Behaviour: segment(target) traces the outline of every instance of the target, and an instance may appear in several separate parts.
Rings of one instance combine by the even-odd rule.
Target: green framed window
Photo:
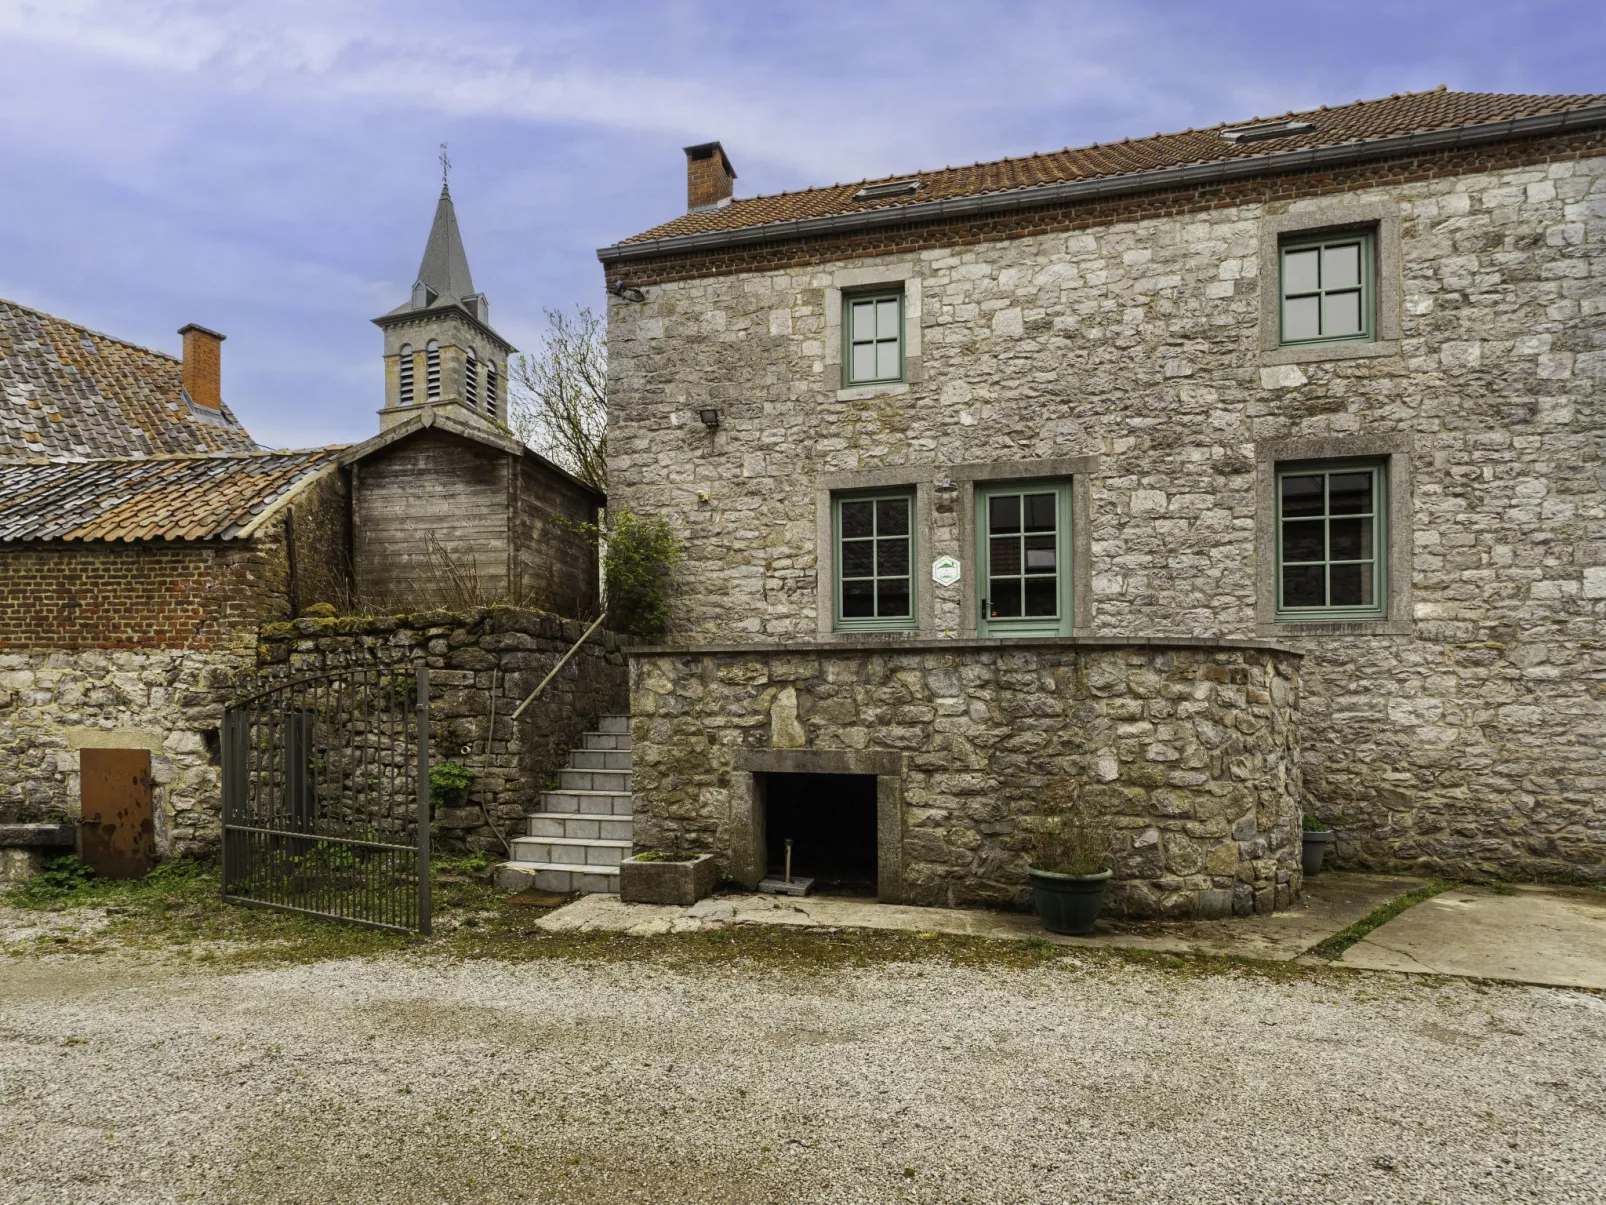
[[[915,492],[911,489],[878,493],[845,495],[832,499],[835,549],[835,625],[838,630],[911,629],[916,626],[915,528]]]
[[[992,637],[1066,635],[1072,634],[1071,497],[1069,481],[1038,481],[979,485],[976,490],[976,516],[978,583],[980,598],[979,634]]]
[[[1375,286],[1374,235],[1369,231],[1353,231],[1345,233],[1287,239],[1280,246],[1281,344],[1302,345],[1335,342],[1369,341],[1374,338]]]
[[[1360,620],[1385,618],[1386,603],[1387,530],[1386,475],[1380,463],[1280,466],[1277,473],[1277,584],[1276,617],[1279,621]]]
[[[887,293],[846,295],[843,300],[844,378],[846,386],[902,381],[904,372],[903,341],[903,297],[900,293]]]

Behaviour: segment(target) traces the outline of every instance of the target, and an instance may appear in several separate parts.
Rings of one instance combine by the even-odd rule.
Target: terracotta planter
[[[1316,876],[1321,872],[1326,848],[1335,839],[1332,832],[1313,832],[1307,831],[1302,833],[1303,842],[1302,849],[1302,861],[1303,871],[1306,877]]]
[[[1067,875],[1028,867],[1035,907],[1044,926],[1050,932],[1069,935],[1086,935],[1091,933],[1102,906],[1106,888],[1112,872],[1108,870],[1094,875]]]

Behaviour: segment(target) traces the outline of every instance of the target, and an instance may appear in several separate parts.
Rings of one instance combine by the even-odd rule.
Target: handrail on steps
[[[580,647],[602,623],[606,615],[604,610],[592,623],[539,684],[530,693],[513,712],[510,718],[516,720],[519,716],[535,699]]]

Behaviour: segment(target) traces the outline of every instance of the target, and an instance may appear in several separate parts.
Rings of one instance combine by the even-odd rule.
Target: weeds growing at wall
[[[606,549],[604,568],[610,629],[627,633],[646,643],[659,643],[666,637],[671,627],[670,576],[685,555],[683,546],[662,518],[640,516],[625,509],[614,514],[610,529],[605,533]]]

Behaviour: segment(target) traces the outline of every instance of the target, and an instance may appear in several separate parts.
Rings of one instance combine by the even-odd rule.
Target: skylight
[[[881,199],[919,192],[924,186],[921,180],[914,178],[884,182],[865,186],[853,195],[853,201],[863,201]]]
[[[1292,136],[1309,132],[1315,129],[1314,124],[1308,121],[1278,120],[1221,130],[1218,137],[1231,143],[1240,143]]]

